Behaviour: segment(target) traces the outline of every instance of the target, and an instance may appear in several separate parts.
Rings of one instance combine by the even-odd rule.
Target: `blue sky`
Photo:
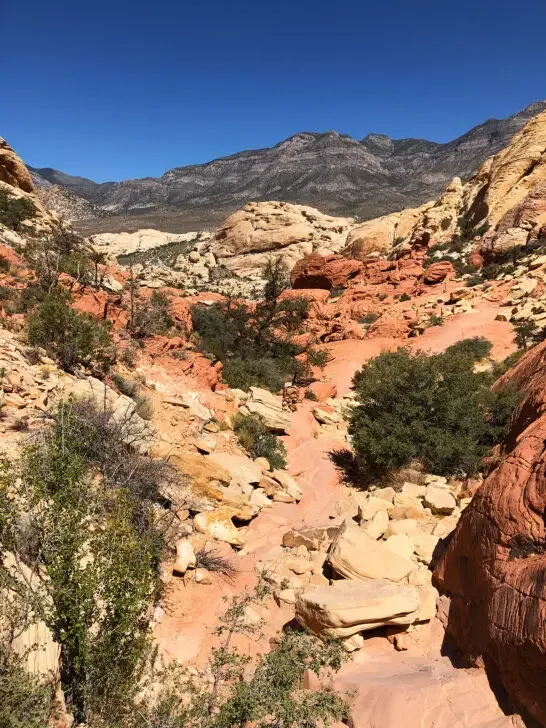
[[[541,0],[381,0],[277,0],[273,2],[234,0],[144,0],[78,2],[74,0],[3,0],[2,9],[0,132],[30,165],[53,167],[101,181],[160,174],[172,167],[201,162],[249,148],[269,146],[298,131],[324,131],[332,129],[360,138],[373,131],[396,137],[414,136],[447,142],[488,118],[510,115],[534,100],[546,98],[546,3]]]

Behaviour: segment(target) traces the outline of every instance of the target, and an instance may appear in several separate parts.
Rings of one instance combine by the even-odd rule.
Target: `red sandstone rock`
[[[490,474],[463,513],[446,553],[436,568],[435,575],[440,586],[452,596],[448,629],[471,664],[483,658],[490,669],[499,676],[505,688],[515,703],[523,707],[542,725],[546,725],[546,659],[546,527],[544,518],[546,500],[546,341],[527,353],[502,379],[501,383],[514,382],[526,391],[526,397],[516,415],[499,464]]]
[[[332,397],[336,397],[337,393],[337,387],[335,382],[320,382],[316,381],[309,385],[307,389],[313,392],[319,402],[323,402]]]
[[[425,284],[432,285],[440,283],[446,279],[454,276],[454,269],[452,264],[447,261],[438,261],[440,262],[433,263],[425,270],[423,279]]]
[[[305,257],[296,264],[291,273],[291,284],[294,289],[329,289],[337,287],[347,287],[349,281],[361,272],[363,263],[336,255],[321,256],[315,253]]]

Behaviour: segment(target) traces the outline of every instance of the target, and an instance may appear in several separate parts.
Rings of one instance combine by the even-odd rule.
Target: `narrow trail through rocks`
[[[292,416],[292,426],[284,441],[288,454],[288,470],[297,480],[304,496],[298,504],[277,503],[260,513],[247,527],[245,548],[236,558],[239,573],[233,583],[217,580],[211,585],[200,585],[180,579],[171,581],[165,605],[165,613],[155,631],[162,652],[167,659],[203,664],[215,642],[212,632],[226,606],[226,599],[256,584],[255,568],[258,561],[272,555],[282,542],[283,534],[290,529],[332,523],[343,511],[343,499],[350,490],[339,481],[338,473],[327,454],[346,445],[346,441],[319,437],[319,427],[312,414],[313,403],[304,401]],[[407,728],[498,728],[521,725],[519,719],[502,713],[482,671],[455,669],[441,653],[443,629],[436,619],[419,629],[406,652],[398,652],[383,638],[367,638],[365,648],[337,674],[336,684],[340,689],[355,692],[354,728],[393,728],[402,724]],[[514,350],[512,325],[495,319],[498,308],[484,301],[478,309],[447,320],[443,326],[428,329],[423,336],[407,341],[410,348],[438,352],[461,339],[484,335],[493,343],[493,356],[500,360]],[[349,391],[354,373],[370,358],[401,345],[399,340],[377,338],[336,342],[328,346],[334,358],[325,371],[326,376],[336,383],[339,396]],[[252,655],[268,650],[268,641],[294,615],[290,608],[271,602],[257,609],[265,621],[264,637],[260,642],[238,637],[238,648]],[[180,394],[180,383],[162,375],[161,389],[167,394],[172,386]],[[208,400],[218,399],[209,393]]]

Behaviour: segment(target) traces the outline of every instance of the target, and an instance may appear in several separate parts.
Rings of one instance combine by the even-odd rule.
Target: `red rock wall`
[[[546,341],[529,352],[503,378],[503,382],[515,381],[528,393],[517,413],[500,462],[484,482],[463,514],[444,557],[436,568],[435,576],[440,586],[453,596],[447,629],[471,663],[483,661],[499,677],[515,704],[527,710],[541,725],[546,726],[546,424]]]

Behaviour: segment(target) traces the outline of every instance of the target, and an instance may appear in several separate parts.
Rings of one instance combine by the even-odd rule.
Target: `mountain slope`
[[[305,132],[294,135],[271,148],[246,151],[199,165],[173,168],[158,178],[147,178],[98,184],[81,177],[73,177],[53,169],[31,169],[34,176],[60,186],[116,215],[175,215],[184,212],[216,223],[219,214],[237,209],[250,200],[279,200],[312,205],[332,214],[355,215],[368,218],[418,204],[438,196],[452,176],[468,177],[490,156],[498,152],[529,119],[546,109],[546,100],[532,104],[517,114],[502,120],[491,119],[451,142],[443,144],[417,139],[393,140],[384,135],[372,134],[359,141],[336,132],[317,133]]]

